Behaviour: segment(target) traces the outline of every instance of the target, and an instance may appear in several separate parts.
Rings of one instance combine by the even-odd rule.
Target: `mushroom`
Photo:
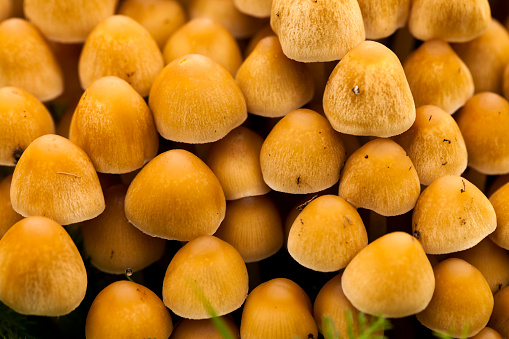
[[[478,334],[470,338],[473,339],[503,339],[501,335],[496,331],[489,327],[485,327],[485,328],[481,330]]]
[[[367,39],[374,40],[387,37],[393,34],[397,29],[405,26],[407,22],[409,14],[411,0],[359,0],[359,4],[362,14]]]
[[[227,338],[240,338],[239,329],[233,320],[228,316],[217,317],[217,320],[209,319],[196,320],[186,319],[180,320],[175,326],[171,339],[200,339],[204,338],[211,339],[224,339],[225,335],[221,332],[219,330],[214,321],[219,321],[223,323],[228,334]]]
[[[494,193],[489,199],[489,200],[493,207],[496,214],[497,224],[495,231],[489,235],[490,239],[496,244],[504,249],[509,250],[509,183],[506,183]]]
[[[495,294],[494,299],[494,304],[493,311],[489,320],[488,326],[499,332],[502,337],[505,338],[509,337],[509,286],[502,289],[502,290]]]
[[[258,0],[254,1],[248,0],[233,0],[234,4],[237,9],[241,12],[254,17],[265,18],[270,16],[271,12],[272,0]]]
[[[20,221],[23,217],[15,211],[12,207],[10,199],[10,190],[12,175],[10,175],[0,180],[0,240],[4,235],[16,222]]]
[[[271,24],[267,24],[258,30],[258,31],[249,41],[248,45],[245,47],[244,52],[245,57],[247,58],[255,48],[259,41],[266,37],[271,36],[275,36],[275,34],[272,29],[270,25]]]
[[[11,16],[13,9],[13,5],[12,1],[14,0],[0,0],[0,22],[4,21],[6,19]]]

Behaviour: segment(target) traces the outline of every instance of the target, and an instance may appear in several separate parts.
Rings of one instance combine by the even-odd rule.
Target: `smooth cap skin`
[[[393,34],[397,29],[405,26],[408,19],[410,7],[410,0],[358,0],[362,15],[367,39],[374,40],[387,37]]]
[[[474,92],[474,84],[472,76],[469,70],[463,61],[455,54],[453,50],[446,42],[439,40],[433,40],[424,43],[416,50],[412,52],[403,65],[405,73],[415,101],[416,107],[427,105],[434,105],[440,107],[450,114],[452,114],[459,108],[464,105],[467,100],[473,96]]]
[[[356,150],[348,159],[343,169],[339,187],[339,195],[355,207],[369,209],[383,216],[393,216],[403,214],[411,210],[414,206],[420,193],[420,185],[418,175],[412,162],[405,152],[403,148],[393,141],[388,139],[375,139]]]
[[[16,18],[11,18],[0,23],[0,87],[11,86],[21,88],[28,92],[41,101],[45,102],[53,99],[61,95],[64,89],[64,81],[61,69],[57,62],[53,53],[44,38],[33,25],[22,19]]]
[[[246,127],[241,126],[231,131],[227,136],[214,143],[210,149],[206,162],[207,164],[217,177],[220,182],[227,200],[233,200],[251,196],[262,195],[268,193],[270,189],[263,180],[260,164],[260,152],[263,142],[263,138]]]
[[[311,306],[308,295],[297,284],[290,280],[282,278],[277,278],[261,284],[256,287],[249,295],[243,309],[240,330],[241,338],[246,339],[269,338],[318,338],[318,330],[311,311]]]
[[[504,249],[509,250],[509,183],[506,183],[494,193],[489,199],[495,211],[496,215],[497,222],[497,226],[494,232],[489,235],[490,239],[496,244]]]
[[[163,298],[165,305],[180,317],[191,319],[206,319],[211,318],[208,307],[212,308],[217,316],[225,315],[241,307],[247,297],[248,289],[248,275],[246,266],[241,256],[233,246],[213,236],[202,236],[189,242],[177,252],[171,261],[166,272],[163,283]]]
[[[420,40],[426,41],[434,39],[439,39],[451,42],[464,42],[472,40],[481,34],[487,29],[491,19],[491,12],[488,0],[413,0],[409,18],[409,29],[413,36]]]
[[[237,73],[235,78],[246,99],[248,111],[253,114],[268,117],[282,117],[290,112],[303,106],[313,98],[314,90],[314,81],[310,70],[306,65],[289,59],[284,55],[277,37],[271,36],[262,39],[242,64]]]
[[[432,105],[425,105],[416,109],[416,120],[410,129],[402,134],[394,137],[393,140],[403,147],[407,153],[415,167],[422,185],[428,185],[438,178],[447,175],[461,175],[467,167],[468,156],[466,145],[460,130],[454,119],[446,112],[440,108]]]
[[[487,282],[480,272],[475,267],[460,259],[452,258],[441,262],[433,267],[435,278],[435,290],[431,301],[426,309],[417,315],[417,319],[425,326],[436,332],[454,337],[469,337],[475,335],[483,329],[487,324],[493,309],[494,301],[493,296]]]
[[[265,18],[270,16],[272,4],[272,0],[254,0],[256,1],[248,0],[233,0],[234,4],[237,9],[241,12],[254,17]]]
[[[25,16],[50,40],[62,43],[79,43],[84,42],[87,36],[95,26],[108,17],[114,14],[118,0],[47,0],[43,1],[35,0],[26,0],[22,3]]]
[[[226,201],[219,181],[207,165],[190,152],[179,149],[174,149],[163,153],[157,156],[142,169],[130,184],[125,201],[125,210],[126,216],[131,223],[143,232],[149,235],[171,240],[187,241],[203,235],[212,235],[218,228],[225,215]]]
[[[156,294],[149,289],[139,284],[129,281],[118,281],[109,285],[98,294],[91,305],[86,321],[85,333],[87,339],[120,338],[126,339],[149,338],[162,338],[167,339],[172,332],[173,326],[170,313],[161,300]]]
[[[0,240],[6,232],[17,222],[24,218],[15,211],[12,207],[10,200],[10,190],[12,175],[10,175],[0,180]]]
[[[342,59],[349,50],[365,40],[365,31],[361,12],[357,0],[330,0],[312,1],[290,0],[273,0],[270,20],[272,28],[279,38],[284,54],[291,59],[302,62],[313,62],[330,61]]]
[[[487,327],[483,328],[478,334],[470,338],[473,339],[503,339],[499,333],[491,328]]]
[[[467,180],[459,176],[444,176],[431,183],[421,194],[413,211],[412,222],[413,233],[428,254],[445,254],[465,250],[474,246],[495,230],[497,225],[495,211],[486,196],[474,185]]]
[[[256,46],[260,40],[261,40],[266,37],[271,36],[275,36],[275,34],[272,30],[272,29],[269,23],[263,27],[259,29],[257,33],[250,39],[248,44],[245,48],[243,52],[246,57],[249,56]]]
[[[345,267],[358,252],[368,244],[368,237],[362,220],[356,209],[340,197],[332,195],[325,195],[317,198],[309,203],[296,218],[291,228],[288,239],[288,250],[291,256],[300,264],[305,267],[316,271],[325,272],[337,271]]]
[[[0,165],[7,166],[14,166],[23,152],[33,140],[43,135],[55,133],[55,128],[53,120],[50,113],[42,103],[36,98],[27,92],[19,88],[13,87],[4,87],[0,89]]]
[[[105,76],[116,76],[126,81],[143,97],[147,96],[154,81],[163,68],[164,64],[162,53],[154,39],[144,27],[129,17],[121,15],[114,15],[98,24],[88,36],[82,51],[79,62],[79,76],[82,88],[86,89],[96,80]]]
[[[366,136],[388,137],[402,133],[411,127],[415,119],[415,104],[403,68],[398,58],[390,49],[379,43],[371,41],[366,41],[353,48],[346,55],[338,64],[330,76],[325,89],[323,100],[324,111],[335,130],[347,134]]]
[[[503,338],[509,337],[509,287],[506,287],[494,295],[494,308],[488,323],[488,326],[500,333]]]
[[[208,57],[196,54],[190,54],[176,59],[166,66],[156,79],[151,89],[149,99],[149,105],[153,112],[157,128],[162,137],[169,140],[195,144],[214,142],[226,136],[229,132],[243,123],[247,117],[246,103],[243,94],[233,78],[226,69]]]
[[[92,163],[84,151],[67,139],[53,134],[48,134],[33,141],[24,152],[14,170],[10,193],[12,206],[17,212],[26,217],[40,215],[51,218],[62,225],[66,225],[94,218],[103,212],[105,208],[104,198],[97,174]]]
[[[208,18],[197,18],[188,22],[177,30],[167,41],[164,47],[163,54],[166,65],[167,64],[178,58],[188,54],[198,54],[206,56],[217,62],[228,70],[233,77],[242,63],[242,56],[238,45],[235,39],[228,30],[216,22]]]
[[[52,220],[44,217],[30,217],[20,221],[10,228],[0,241],[0,301],[18,313],[28,315],[51,316],[61,316],[69,313],[79,305],[85,296],[87,285],[87,276],[84,263],[74,243],[64,228]]]
[[[104,173],[128,173],[140,168],[157,154],[158,150],[159,140],[152,113],[143,99],[126,81],[114,76],[108,76],[97,80],[91,84],[81,98],[72,118],[69,136],[70,140],[82,148],[90,157],[97,171]]]
[[[13,0],[0,0],[0,22],[5,20],[6,19],[11,16],[13,8]]]
[[[263,177],[268,186],[277,191],[296,194],[314,193],[333,186],[339,179],[339,174],[346,157],[344,147],[339,134],[333,130],[326,118],[314,111],[306,109],[301,109],[291,112],[278,122],[264,141],[260,154],[260,161]]]
[[[201,339],[205,338],[210,339],[224,339],[224,335],[219,330],[211,319],[194,320],[188,319],[181,319],[175,326],[171,339]],[[230,339],[240,338],[239,328],[233,320],[228,316],[223,316],[218,319],[224,324]]]
[[[468,154],[468,165],[481,173],[490,175],[499,174],[505,174],[509,173],[509,127],[509,102],[502,97],[494,93],[489,92],[485,92],[476,95],[469,100],[461,109],[456,116],[456,120],[466,143]]]

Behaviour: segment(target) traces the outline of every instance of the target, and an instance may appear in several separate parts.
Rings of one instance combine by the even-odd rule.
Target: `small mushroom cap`
[[[235,39],[227,29],[209,18],[197,18],[188,22],[177,30],[171,36],[167,41],[164,47],[163,54],[166,65],[167,64],[178,58],[188,54],[198,54],[206,56],[217,62],[228,70],[233,77],[242,63],[242,56],[238,45]]]
[[[11,18],[0,23],[0,87],[11,86],[21,88],[28,92],[41,101],[45,102],[53,99],[61,95],[64,89],[64,82],[62,72],[57,62],[53,53],[44,38],[33,25],[22,19],[16,18]]]
[[[229,132],[243,123],[247,117],[247,110],[245,100],[241,90],[226,69],[208,57],[196,54],[190,54],[176,59],[166,66],[156,79],[150,91],[149,104],[152,110],[159,133],[166,139],[174,141],[197,144],[216,141],[226,136]]]
[[[457,115],[456,120],[466,143],[468,154],[468,165],[481,173],[490,175],[497,174],[504,174],[509,173],[509,129],[509,102],[502,97],[494,93],[489,92],[485,92],[476,95],[466,102]]]
[[[248,44],[244,50],[244,54],[247,58],[255,48],[259,41],[266,37],[271,36],[275,36],[275,34],[272,29],[269,23],[263,27],[259,29],[257,33],[250,39]]]
[[[13,87],[4,87],[0,89],[0,165],[9,166],[14,166],[23,152],[33,140],[43,135],[55,133],[55,127],[51,115],[44,105],[36,98],[27,92],[19,88]]]
[[[321,272],[332,272],[344,268],[360,250],[368,244],[368,237],[362,220],[356,209],[340,197],[332,195],[324,195],[315,199],[308,204],[296,218],[291,228],[288,239],[288,250],[291,256],[304,267]]]
[[[393,34],[397,29],[405,26],[407,22],[409,14],[411,0],[359,0],[359,5],[361,10],[367,39],[374,40],[387,37]]]
[[[292,0],[273,0],[271,14],[271,26],[280,40],[284,54],[291,59],[302,62],[313,62],[330,61],[342,59],[349,50],[365,40],[365,31],[361,12],[358,2],[354,0],[344,0],[340,1],[334,0],[308,1]]]
[[[179,316],[190,319],[207,319],[213,317],[209,312],[210,306],[219,317],[240,308],[247,296],[248,290],[248,275],[246,266],[241,256],[233,246],[213,236],[202,236],[191,241],[181,248],[175,255],[171,261],[166,272],[163,283],[163,299],[166,306]]]
[[[489,235],[490,239],[496,244],[504,249],[509,250],[509,183],[506,183],[494,193],[489,199],[489,200],[493,207],[496,214],[497,226],[494,232]]]
[[[446,42],[439,40],[432,40],[424,43],[416,50],[412,52],[403,64],[407,79],[409,84],[417,107],[425,105],[434,105],[440,107],[450,114],[452,114],[459,108],[464,105],[467,100],[473,96],[474,92],[474,84],[472,76],[468,68],[462,60],[458,57],[454,51]]]
[[[108,17],[114,14],[118,0],[48,0],[44,1],[32,0],[26,0],[22,3],[25,16],[50,40],[57,41],[63,43],[77,43],[84,42],[87,36],[95,26]]]
[[[438,178],[447,175],[461,175],[467,167],[468,157],[466,145],[460,130],[454,119],[446,112],[437,106],[429,105],[419,107],[416,111],[416,120],[410,129],[402,134],[394,137],[393,140],[403,147],[407,153],[415,167],[422,185],[428,185]]]
[[[10,199],[10,190],[12,175],[10,175],[0,180],[0,240],[6,232],[17,222],[24,218],[15,211],[12,207]]]
[[[435,289],[431,301],[425,310],[417,315],[417,319],[425,326],[436,332],[454,337],[469,337],[475,335],[483,329],[487,324],[494,306],[494,299],[488,284],[479,270],[462,259],[452,258],[441,262],[433,267],[435,278]]]
[[[210,339],[224,339],[224,335],[217,328],[212,319],[193,320],[189,319],[181,319],[175,326],[171,339],[201,339],[205,338]],[[223,316],[218,318],[225,326],[230,338],[240,338],[239,328],[229,316]]]
[[[373,211],[383,216],[393,216],[403,214],[411,210],[415,205],[420,193],[420,185],[418,176],[414,166],[402,147],[390,139],[376,139],[367,143],[355,151],[348,159],[342,171],[342,175],[339,186],[339,196],[343,198],[357,208],[365,208]]]
[[[411,127],[415,119],[415,107],[413,97],[402,66],[396,55],[389,49],[380,43],[372,41],[366,41],[351,49],[337,65],[332,73],[326,86],[323,98],[323,106],[325,114],[331,123],[335,130],[347,134],[369,136],[388,137],[402,133]]]
[[[491,14],[490,5],[488,0],[413,0],[409,18],[409,28],[412,35],[418,39],[425,41],[433,39],[439,39],[451,42],[464,42],[472,40],[481,34],[487,29],[491,19]]]
[[[79,75],[82,88],[86,89],[96,80],[105,76],[116,76],[126,81],[143,97],[147,96],[154,81],[163,68],[164,64],[163,56],[156,42],[147,30],[135,20],[123,15],[114,15],[99,23],[88,36],[82,51],[79,62]]]
[[[126,196],[125,207],[126,216],[130,222],[143,232],[149,235],[171,240],[188,241],[203,235],[211,235],[216,232],[225,215],[226,202],[222,188],[217,178],[206,164],[193,154],[185,150],[175,149],[160,154],[150,162],[139,172],[131,183]]]
[[[444,176],[431,183],[421,194],[413,211],[412,222],[413,234],[418,238],[427,254],[445,254],[469,249],[477,244],[495,230],[497,225],[495,211],[486,196],[474,185],[464,178],[457,176]]]
[[[306,65],[287,58],[283,53],[278,38],[273,35],[262,39],[242,64],[236,75],[236,80],[246,99],[248,111],[253,114],[268,117],[282,117],[290,112],[303,106],[313,98],[314,88],[314,82],[311,72]]]
[[[253,17],[266,18],[270,17],[272,4],[272,0],[258,0],[254,1],[250,0],[234,0],[233,2],[236,8],[241,12]]]
[[[62,225],[66,225],[94,218],[103,212],[105,208],[104,197],[97,174],[92,163],[84,151],[67,139],[53,134],[48,134],[38,138],[31,143],[24,152],[14,170],[10,193],[12,206],[17,212],[26,217],[40,215],[49,217]]]
[[[240,329],[241,339],[270,338],[318,338],[318,330],[311,311],[311,304],[307,295],[297,284],[290,280],[282,278],[277,278],[261,284],[254,289],[249,295],[243,309]]]
[[[432,267],[423,249],[417,240],[408,234],[401,232],[393,232],[385,235],[371,243],[355,256],[344,271],[342,282],[344,293],[349,300],[359,311],[369,314],[393,318],[400,318],[415,314],[425,309],[432,297],[435,284]]]
[[[493,311],[489,320],[488,326],[500,333],[503,338],[509,337],[509,287],[506,287],[494,295],[494,304]]]
[[[70,237],[64,228],[52,220],[44,217],[30,217],[20,221],[10,228],[0,241],[0,300],[19,314],[47,316],[61,316],[69,313],[79,305],[85,296],[87,285],[87,276],[85,266],[78,250]]]
[[[142,285],[129,281],[118,281],[109,285],[100,292],[93,301],[87,316],[86,321],[85,333],[87,339],[118,338],[168,338],[172,332],[173,326],[170,313],[161,300],[155,293]]]
[[[487,327],[483,328],[478,334],[470,338],[473,339],[503,339],[501,335],[498,332],[491,328]]]

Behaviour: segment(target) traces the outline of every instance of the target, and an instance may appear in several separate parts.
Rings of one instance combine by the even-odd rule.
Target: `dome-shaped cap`
[[[256,1],[248,0],[233,0],[234,4],[237,9],[241,12],[246,14],[250,16],[258,17],[262,18],[269,17],[271,12],[272,0],[254,0]]]
[[[358,0],[362,15],[367,39],[374,40],[384,38],[393,34],[397,29],[405,26],[409,15],[411,0]]]

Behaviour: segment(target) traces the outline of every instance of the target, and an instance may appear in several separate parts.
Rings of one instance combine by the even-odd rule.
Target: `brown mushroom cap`
[[[359,4],[362,14],[367,39],[374,40],[387,37],[393,34],[397,29],[405,26],[407,22],[409,14],[411,0],[359,0]]]
[[[493,311],[489,320],[488,326],[500,333],[503,338],[509,337],[509,287],[506,287],[494,295],[494,304]]]
[[[433,267],[435,278],[435,289],[431,301],[424,311],[416,315],[417,319],[425,326],[436,332],[454,337],[464,336],[469,337],[475,335],[483,329],[487,324],[493,309],[494,299],[488,284],[482,274],[475,267],[460,259],[452,258],[441,262]]]
[[[6,232],[17,222],[24,218],[15,211],[12,207],[10,199],[10,190],[12,175],[9,175],[0,181],[0,240]]]
[[[509,183],[506,183],[494,193],[489,199],[495,211],[496,215],[497,222],[497,226],[494,232],[489,235],[490,239],[496,244],[504,249],[509,250]]]
[[[501,335],[498,332],[491,328],[487,327],[483,328],[478,334],[470,338],[473,339],[503,339]]]
[[[129,281],[118,281],[109,285],[100,292],[94,300],[87,315],[85,331],[86,338],[91,339],[114,338],[168,338],[172,332],[173,328],[172,320],[169,312],[159,297],[149,289],[139,284]]]
[[[171,339],[201,339],[205,338],[210,339],[224,339],[224,334],[219,331],[212,319],[193,320],[191,319],[181,319],[175,326]],[[217,317],[225,326],[230,338],[240,338],[239,328],[229,316]]]
[[[78,306],[84,298],[87,287],[87,275],[84,263],[74,243],[64,228],[52,220],[44,217],[30,217],[20,221],[10,228],[0,241],[0,300],[15,311],[19,313],[28,315],[57,316],[68,314]]]

